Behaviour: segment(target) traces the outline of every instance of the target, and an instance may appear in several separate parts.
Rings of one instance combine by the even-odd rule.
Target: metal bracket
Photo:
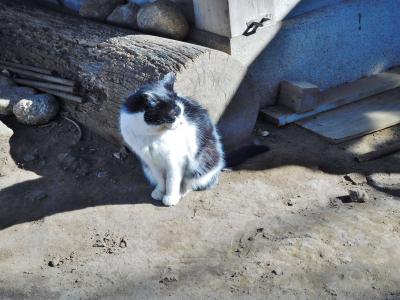
[[[249,36],[257,32],[257,31],[259,27],[263,27],[265,22],[267,21],[271,21],[272,19],[272,18],[271,14],[269,14],[265,16],[259,21],[254,21],[246,22],[247,27],[243,34],[245,36]]]

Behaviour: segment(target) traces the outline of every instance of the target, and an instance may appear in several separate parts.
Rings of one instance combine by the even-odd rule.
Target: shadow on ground
[[[119,148],[97,136],[85,131],[82,141],[74,146],[73,142],[76,137],[75,127],[64,119],[59,119],[44,127],[29,127],[19,124],[12,118],[5,118],[5,123],[14,130],[14,135],[10,138],[9,145],[1,145],[1,160],[0,171],[3,175],[0,182],[3,186],[0,192],[0,228],[5,228],[16,224],[33,221],[61,212],[83,209],[91,206],[147,203],[151,205],[161,205],[149,197],[151,189],[143,177],[139,163],[130,153],[126,159],[121,160],[114,157],[114,153],[118,153]],[[295,125],[288,126],[281,130],[260,121],[258,127],[269,130],[271,135],[261,141],[270,147],[271,151],[245,162],[239,169],[256,172],[291,165],[296,165],[322,171],[326,173],[343,175],[356,172],[367,176],[374,173],[400,173],[399,155],[393,155],[369,162],[359,163],[340,145],[331,145],[314,135]],[[370,186],[395,197],[400,190],[380,187],[369,181]],[[400,126],[392,128],[397,131]]]
[[[73,142],[76,138],[75,127],[64,119],[59,119],[44,127],[28,127],[21,125],[10,118],[4,121],[14,130],[14,135],[9,139],[9,158],[7,149],[8,145],[2,145],[2,160],[0,170],[3,175],[0,182],[3,186],[0,192],[0,229],[16,224],[36,220],[57,213],[100,205],[150,203],[157,205],[149,196],[150,188],[141,174],[141,169],[135,158],[131,155],[123,160],[116,159],[112,154],[120,151],[118,147],[88,133],[84,134],[83,141],[74,146]],[[27,169],[34,173],[26,173]],[[18,174],[11,177],[11,173]]]

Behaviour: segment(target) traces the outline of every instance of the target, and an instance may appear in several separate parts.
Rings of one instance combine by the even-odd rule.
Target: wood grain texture
[[[344,106],[339,108],[302,121],[295,123],[323,137],[332,143],[339,143],[353,139],[357,137],[389,127],[400,123],[400,89],[397,89],[375,96],[370,97],[361,101]]]
[[[259,97],[247,75],[247,69],[227,54],[200,46],[154,36],[139,34],[129,30],[114,27],[36,7],[28,1],[0,0],[0,59],[43,68],[54,71],[64,78],[75,81],[79,87],[78,94],[88,100],[78,105],[65,103],[65,108],[80,122],[108,139],[120,140],[118,121],[120,106],[124,98],[145,83],[161,79],[166,73],[174,72],[177,78],[176,89],[182,95],[194,98],[209,110],[214,121],[222,123],[220,129],[226,141],[236,142],[250,135],[256,120],[259,108]]]

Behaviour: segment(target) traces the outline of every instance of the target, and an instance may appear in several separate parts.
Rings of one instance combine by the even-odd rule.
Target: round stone
[[[137,16],[139,8],[139,6],[133,3],[126,3],[128,4],[118,6],[114,10],[107,18],[107,22],[118,26],[126,27],[132,29],[137,29]]]
[[[31,125],[37,125],[44,124],[48,122],[57,115],[59,109],[59,105],[56,99],[52,96],[48,94],[38,94],[19,100],[13,107],[13,112],[19,122],[24,124]]]
[[[166,0],[159,0],[152,3],[145,5],[139,10],[137,18],[138,26],[139,29],[145,32],[173,39],[181,40],[185,38],[189,31],[189,25],[185,17],[176,4]]]
[[[79,14],[84,17],[90,18],[102,21],[106,20],[107,16],[119,5],[123,4],[126,1],[122,0],[84,0],[81,5],[80,9],[79,10]]]
[[[35,94],[37,92],[33,89],[28,87],[21,87],[14,85],[10,85],[8,86],[0,86],[0,114],[7,115],[11,115],[12,113],[14,104],[18,102],[20,100]]]

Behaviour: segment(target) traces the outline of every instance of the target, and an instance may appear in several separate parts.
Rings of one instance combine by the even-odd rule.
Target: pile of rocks
[[[173,39],[182,40],[186,37],[189,32],[189,24],[186,17],[181,10],[178,4],[168,0],[37,0],[38,2],[71,11],[76,13],[83,17],[92,19],[135,30],[139,30],[148,33]]]
[[[35,89],[28,87],[23,87],[16,85],[12,79],[4,75],[0,75],[0,115],[9,115],[14,114],[18,121],[24,124],[31,125],[40,125],[48,122],[57,115],[59,108],[58,102],[54,96],[44,93],[38,93]]]

